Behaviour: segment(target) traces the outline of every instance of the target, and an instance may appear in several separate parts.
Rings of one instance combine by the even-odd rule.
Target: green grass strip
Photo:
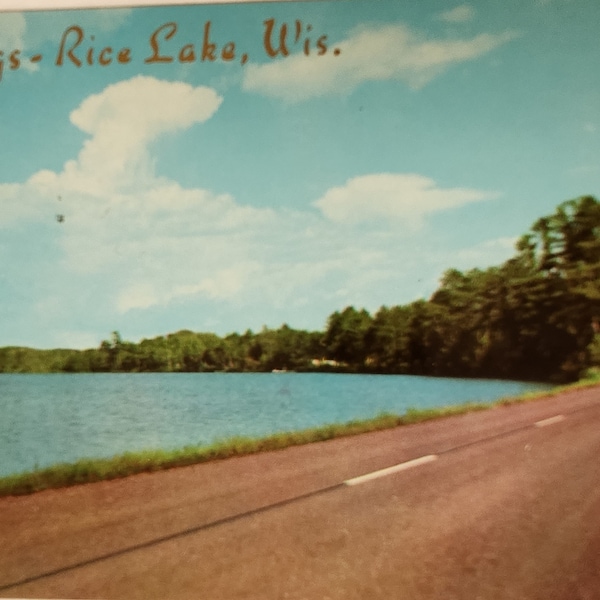
[[[176,450],[151,450],[127,453],[109,458],[83,459],[73,463],[62,463],[30,472],[21,473],[0,478],[0,496],[23,495],[45,490],[126,477],[134,474],[152,472],[217,460],[269,451],[392,428],[482,410],[554,396],[565,391],[597,386],[600,382],[595,378],[547,391],[501,399],[492,403],[467,403],[459,405],[427,409],[409,408],[403,416],[385,413],[369,420],[355,420],[341,424],[334,424],[298,431],[280,433],[262,438],[237,437],[216,442],[209,446],[189,446]]]

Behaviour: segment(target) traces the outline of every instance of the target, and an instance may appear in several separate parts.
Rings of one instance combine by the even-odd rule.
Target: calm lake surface
[[[383,412],[402,414],[409,408],[426,408],[459,404],[468,401],[491,402],[499,398],[551,387],[543,384],[488,380],[471,380],[402,376],[282,373],[240,374],[208,373],[178,374],[98,374],[0,375],[0,476],[30,470],[60,462],[71,462],[83,457],[107,457],[128,451],[154,448],[171,449],[191,445],[201,445],[238,435],[256,437],[283,431],[297,430],[326,424],[373,417]]]

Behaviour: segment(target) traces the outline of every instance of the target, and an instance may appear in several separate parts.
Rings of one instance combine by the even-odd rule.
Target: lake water
[[[0,375],[0,476],[30,470],[60,462],[71,462],[83,457],[107,457],[128,451],[155,448],[169,449],[192,445],[201,445],[238,435],[253,437],[376,416],[384,411],[402,414],[410,407],[425,408],[459,404],[468,401],[491,402],[499,398],[550,387],[541,384],[488,380],[471,380],[402,376],[286,373],[242,374],[208,373],[178,374],[98,374]]]

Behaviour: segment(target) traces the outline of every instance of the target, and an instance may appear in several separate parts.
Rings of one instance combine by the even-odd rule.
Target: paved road
[[[340,599],[404,598],[411,599],[600,599],[600,387],[518,406],[504,407],[423,424],[243,458],[20,497],[0,499],[0,595],[7,597],[67,598]]]

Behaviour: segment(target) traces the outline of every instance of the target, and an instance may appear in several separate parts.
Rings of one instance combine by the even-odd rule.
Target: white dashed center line
[[[438,459],[438,455],[427,455],[383,469],[375,471],[343,481],[343,485],[350,486],[354,486],[403,471],[434,461]],[[566,419],[565,415],[561,414],[532,423],[534,427],[540,428],[558,423]]]
[[[566,418],[565,416],[561,414],[562,415],[557,415],[534,423],[535,428],[536,427],[543,427],[557,423],[562,421]]]
[[[427,455],[418,458],[386,468],[347,480],[343,482],[345,485],[350,486],[358,485],[375,479],[383,477],[418,466],[437,460],[438,456],[436,455]]]

